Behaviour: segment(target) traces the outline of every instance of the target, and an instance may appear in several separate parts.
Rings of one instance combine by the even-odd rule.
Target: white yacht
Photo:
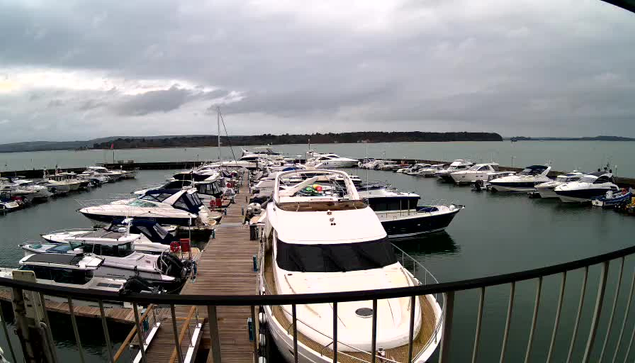
[[[324,154],[317,154],[311,159],[307,160],[306,165],[311,167],[327,169],[330,168],[350,168],[354,167],[358,165],[359,160],[340,156],[336,154],[332,153],[326,153]]]
[[[139,283],[139,279],[125,279],[97,276],[96,271],[102,266],[104,259],[93,255],[73,254],[52,254],[34,254],[26,256],[19,261],[20,268],[0,268],[0,277],[25,281],[33,281],[27,275],[34,274],[35,282],[51,286],[60,287],[80,288],[90,290],[120,293],[127,291],[140,292],[158,292],[150,285]],[[99,307],[96,301],[83,301],[74,299],[73,302],[78,305]],[[120,301],[105,301],[104,305],[108,307],[121,306],[126,304]],[[46,295],[47,300],[58,302],[67,302],[66,298]]]
[[[159,224],[154,221],[126,219],[122,221],[102,228],[97,227],[91,228],[79,228],[59,230],[40,235],[43,239],[50,243],[70,243],[79,244],[87,242],[99,242],[106,241],[113,242],[132,243],[135,251],[148,254],[159,254],[169,252],[169,248],[170,243],[176,241],[175,237]]]
[[[405,174],[410,175],[418,175],[421,170],[431,167],[431,165],[430,164],[420,163],[416,163],[411,167],[402,172]]]
[[[428,167],[420,169],[416,175],[418,176],[422,176],[428,178],[437,176],[436,175],[436,173],[444,169],[444,164],[433,164]]]
[[[114,170],[110,170],[105,167],[101,166],[88,166],[85,172],[88,173],[95,174],[108,177],[108,182],[115,182],[120,180],[124,178],[124,174],[125,174],[123,170],[119,171]]]
[[[45,186],[36,184],[35,181],[17,178],[0,178],[0,193],[7,193],[12,196],[21,196],[33,201],[46,201],[49,197],[53,195]]]
[[[104,260],[94,272],[94,276],[120,279],[127,279],[133,277],[138,277],[156,285],[166,285],[175,287],[184,281],[188,270],[182,262],[168,251],[157,255],[146,254],[135,250],[135,241],[140,237],[137,235],[125,235],[119,238],[81,238],[77,240],[59,244],[41,243],[30,243],[20,245],[26,256],[34,254],[68,254],[72,255],[93,254]]]
[[[575,171],[566,174],[558,175],[555,180],[554,180],[539,184],[535,186],[537,192],[540,197],[544,199],[549,198],[558,198],[558,196],[555,192],[555,188],[561,185],[572,182],[578,181],[582,178],[584,174],[577,171]]]
[[[499,163],[481,163],[474,165],[468,169],[451,173],[450,175],[453,180],[457,184],[470,184],[480,180],[481,181],[487,181],[490,174],[499,172]]]
[[[358,187],[358,192],[360,196],[368,201],[370,207],[375,211],[387,233],[389,238],[406,238],[424,234],[443,231],[447,228],[454,218],[465,206],[459,205],[431,205],[419,206],[418,203],[421,198],[418,194],[399,191],[383,184],[371,184]]]
[[[535,191],[535,186],[539,184],[547,182],[552,180],[547,176],[552,166],[542,165],[532,165],[527,167],[519,173],[514,175],[504,177],[492,180],[489,182],[491,191],[520,192],[531,192]]]
[[[347,173],[325,170],[288,189],[279,190],[280,180],[300,171],[285,172],[278,175],[272,202],[267,205],[265,230],[266,246],[261,261],[260,290],[262,294],[286,294],[327,293],[415,286],[421,283],[400,264],[377,216],[362,200]],[[408,356],[410,316],[414,315],[414,362],[425,362],[435,351],[440,340],[442,311],[434,296],[428,295],[416,299],[413,307],[410,298],[398,298],[377,301],[377,346],[389,356]],[[372,301],[357,301],[337,304],[337,341],[339,362],[357,361],[370,362],[374,354],[381,362],[380,352],[371,352]],[[332,362],[333,326],[334,310],[331,304],[297,305],[298,355],[296,359],[300,362]],[[291,306],[264,306],[266,321],[274,341],[287,362],[293,362],[293,333],[288,329],[292,320]],[[332,180],[338,177],[344,180],[345,188],[338,187]]]
[[[608,191],[618,192],[620,189],[614,182],[612,173],[608,172],[598,172],[589,174],[583,176],[580,180],[568,183],[558,186],[554,189],[555,192],[562,202],[573,203],[587,203],[597,198],[605,196]]]
[[[207,207],[203,205],[195,190],[191,189],[185,190],[167,190],[160,189],[149,191],[138,199],[127,199],[101,205],[82,208],[78,211],[88,218],[95,221],[109,224],[116,220],[127,218],[153,220],[163,224],[184,226],[209,225],[211,213]]]
[[[453,182],[451,175],[452,173],[470,168],[473,164],[472,162],[462,159],[456,159],[445,169],[439,170],[434,175],[442,181],[449,182]]]

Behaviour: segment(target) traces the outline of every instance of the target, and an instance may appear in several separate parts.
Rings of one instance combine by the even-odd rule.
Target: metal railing
[[[369,291],[358,291],[321,294],[281,295],[247,295],[229,296],[122,294],[46,285],[0,278],[0,286],[14,290],[14,304],[18,307],[23,292],[35,292],[44,307],[43,325],[55,330],[60,327],[51,327],[45,308],[49,298],[55,297],[67,300],[80,361],[85,359],[75,315],[78,305],[90,302],[99,308],[109,361],[114,362],[116,357],[108,333],[105,310],[113,301],[131,303],[135,312],[135,326],[142,332],[144,318],[140,307],[155,304],[173,309],[177,306],[206,306],[209,319],[212,354],[217,355],[215,362],[222,361],[216,306],[250,306],[254,322],[257,308],[271,306],[291,306],[292,323],[294,328],[298,320],[294,310],[298,305],[329,303],[337,310],[338,304],[355,301],[372,301],[374,306],[383,299],[406,297],[414,298],[426,295],[443,295],[442,335],[438,355],[438,362],[449,362],[456,306],[460,292],[473,291],[478,293],[478,308],[472,318],[476,319],[476,327],[470,341],[461,341],[461,345],[472,344],[472,362],[478,361],[479,351],[499,350],[499,362],[506,361],[511,339],[511,322],[518,294],[518,285],[524,281],[535,281],[535,298],[523,361],[529,362],[536,351],[536,339],[539,316],[546,303],[541,298],[545,280],[550,277],[559,278],[558,299],[552,301],[555,305],[555,314],[550,322],[549,343],[541,353],[547,352],[546,362],[554,361],[554,350],[567,351],[567,361],[573,361],[576,352],[582,356],[580,362],[606,362],[629,361],[635,336],[631,310],[635,284],[635,273],[625,274],[625,266],[633,266],[635,246],[616,251],[575,261],[526,271],[447,283],[437,283],[432,274],[417,262],[404,259],[404,265],[423,282],[420,286]],[[491,288],[506,286],[510,292],[507,308],[486,312],[497,314],[506,321],[501,344],[483,346],[481,334],[486,323],[485,314],[486,297]],[[566,345],[556,338],[560,329],[566,288],[573,281],[580,284],[581,288],[572,335]],[[34,361],[35,352],[26,345],[27,336],[20,332],[21,350],[27,362]],[[147,361],[143,335],[136,335],[140,361]],[[329,350],[333,356],[346,354],[335,336]],[[373,308],[372,352],[376,346],[377,316]],[[257,336],[254,340],[254,358],[263,352]],[[174,342],[182,341],[183,330],[173,329]],[[592,302],[592,315],[587,320],[582,309]],[[21,352],[8,342],[5,352]],[[19,307],[15,313],[18,328],[22,319]],[[612,263],[616,277],[609,279],[609,267]],[[1,316],[3,331],[8,332],[5,318]],[[186,360],[182,352],[177,355],[179,362]],[[582,281],[573,279],[582,271]],[[298,348],[296,340],[293,350],[297,357]],[[622,285],[630,280],[628,292]],[[51,337],[45,343],[50,346],[54,344]],[[180,349],[176,342],[170,349]],[[146,318],[154,308],[146,310]],[[592,273],[599,266],[599,274]]]

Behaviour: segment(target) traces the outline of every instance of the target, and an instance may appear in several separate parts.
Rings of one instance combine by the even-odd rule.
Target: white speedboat
[[[279,190],[280,179],[301,171],[279,173],[272,202],[267,205],[265,232],[267,247],[263,257],[260,279],[260,291],[264,294],[282,294],[327,293],[415,286],[421,284],[397,259],[385,231],[375,213],[361,199],[347,174],[327,170],[291,188]],[[432,355],[440,341],[441,327],[442,310],[433,295],[416,298],[414,306],[409,298],[379,299],[375,313],[372,301],[339,302],[336,319],[332,304],[297,305],[298,355],[293,357],[293,334],[288,328],[292,319],[290,306],[264,307],[268,329],[286,362],[332,362],[333,321],[337,321],[338,362],[350,361],[343,356],[349,356],[356,361],[368,362],[379,352],[371,352],[371,332],[373,312],[377,316],[377,346],[386,351],[387,356],[408,356],[410,316],[414,315],[413,336],[420,345],[413,346],[413,362],[423,363]],[[333,180],[335,176],[344,177],[346,189],[334,185]]]
[[[418,163],[416,164],[402,172],[405,174],[410,175],[418,175],[421,170],[428,168],[432,165],[428,164],[422,163]]]
[[[190,189],[166,190],[161,189],[149,191],[138,199],[127,199],[101,205],[82,208],[78,211],[91,220],[108,224],[127,218],[153,220],[161,224],[185,226],[192,226],[199,225],[206,226],[210,224],[211,213],[207,207],[203,205],[195,190]]]
[[[95,276],[119,279],[127,279],[133,277],[139,277],[156,285],[165,285],[173,287],[177,286],[184,281],[188,272],[187,267],[177,258],[167,251],[158,255],[153,255],[139,252],[135,250],[135,242],[140,236],[131,234],[116,238],[93,237],[81,238],[65,243],[29,243],[20,245],[26,256],[34,254],[68,254],[72,255],[93,254],[104,260],[94,272]]]
[[[357,166],[360,160],[340,156],[336,154],[332,153],[326,153],[324,154],[316,154],[312,159],[307,160],[306,165],[312,167],[325,169],[332,168],[351,168]]]
[[[450,175],[453,180],[456,184],[470,184],[480,180],[481,181],[487,181],[489,174],[499,172],[499,164],[495,163],[479,163],[481,164],[476,164],[466,170],[459,171],[453,172]]]
[[[618,192],[620,189],[614,182],[612,173],[601,172],[597,172],[585,175],[578,181],[568,183],[558,186],[554,190],[555,192],[562,202],[573,203],[588,203],[595,199],[605,196],[608,191]]]
[[[19,261],[20,268],[0,268],[0,277],[24,281],[33,281],[42,284],[57,287],[65,287],[118,293],[122,293],[127,291],[155,293],[159,290],[138,278],[130,279],[125,279],[97,276],[97,272],[105,260],[94,255],[72,254],[51,254],[30,254]],[[74,300],[73,302],[78,305],[99,307],[98,303],[93,301]],[[104,301],[105,307],[120,307],[126,303],[119,301]],[[46,299],[55,302],[67,302],[67,298],[50,296],[46,295]]]
[[[433,205],[419,206],[420,195],[413,193],[401,192],[382,184],[373,184],[371,185],[363,185],[358,188],[358,192],[361,198],[367,199],[370,207],[375,211],[387,233],[389,238],[406,238],[424,234],[443,231],[447,228],[454,218],[464,207],[460,205]]]
[[[428,167],[420,169],[416,175],[418,176],[422,176],[428,178],[435,177],[437,172],[438,172],[444,169],[444,164],[433,164]]]
[[[452,173],[470,168],[473,164],[472,162],[462,159],[456,159],[445,169],[440,170],[435,173],[435,175],[439,180],[447,182],[453,182],[451,175]]]
[[[561,185],[571,182],[577,181],[581,179],[584,174],[576,171],[566,174],[558,175],[555,180],[554,180],[539,184],[535,186],[537,192],[540,197],[544,199],[549,198],[558,198],[558,196],[555,192],[555,188]]]
[[[124,176],[124,171],[109,170],[105,167],[101,166],[88,166],[85,172],[94,175],[107,176],[109,182],[115,182],[121,180]]]
[[[490,190],[494,191],[509,192],[531,192],[535,191],[535,186],[539,184],[547,182],[552,180],[547,176],[552,166],[542,165],[532,165],[527,167],[519,173],[514,175],[504,177],[492,180],[489,182],[490,186]]]
[[[169,252],[169,244],[176,241],[175,237],[159,224],[154,221],[126,219],[122,221],[102,228],[97,227],[91,228],[79,228],[59,230],[40,235],[43,239],[50,243],[70,243],[79,244],[87,242],[100,242],[104,241],[117,242],[132,242],[135,251],[148,254],[159,254]]]

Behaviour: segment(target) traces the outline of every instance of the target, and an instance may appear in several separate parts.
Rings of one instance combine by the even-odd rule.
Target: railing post
[[[616,362],[617,357],[621,343],[625,329],[625,327],[630,315],[630,309],[635,289],[635,272],[631,282],[628,301],[625,310],[625,315],[617,342],[615,351],[612,359],[612,363]],[[627,354],[626,359],[629,358]],[[634,331],[635,334],[635,328]],[[629,351],[630,353],[630,348]]]
[[[139,315],[138,306],[136,303],[133,303],[133,311],[135,319],[137,334],[140,349],[141,357],[142,362],[147,362],[145,348],[144,346],[145,342],[145,338],[144,338]]]
[[[174,305],[170,305],[171,314],[172,320],[172,326],[175,343],[175,349],[176,347],[178,361],[179,363],[183,363],[183,358],[181,346],[179,339],[179,335],[178,331],[176,314]]]
[[[413,295],[414,296],[411,296],[410,306],[411,304],[410,314],[409,335],[408,358],[407,362],[411,362],[412,361],[413,353],[414,341],[413,343],[414,337],[414,333],[416,306],[416,299],[417,297]]]
[[[617,280],[616,287],[615,298],[612,306],[608,324],[607,331],[602,347],[598,362],[602,362],[607,344],[610,336],[611,330],[614,320],[614,316],[617,305],[619,299],[623,274],[625,258],[621,257],[620,268]],[[616,351],[619,347],[618,345]]]
[[[542,287],[543,277],[541,276],[538,280],[537,290],[535,302],[535,306],[532,319],[532,323],[529,337],[527,349],[525,357],[525,363],[528,363],[530,358],[533,343],[533,339],[536,327],[539,310],[541,293]]]
[[[565,291],[567,275],[567,272],[563,272],[562,280],[559,295],[558,303],[556,313],[554,320],[554,325],[550,344],[547,358],[546,362],[548,363],[551,362],[552,355],[555,344],[557,334],[559,326],[559,322],[562,308]]]
[[[108,357],[109,362],[113,363],[113,355],[111,342],[109,334],[108,327],[106,319],[105,312],[103,304],[103,301],[99,300],[98,305],[99,303],[100,315],[102,323],[102,328],[104,333],[105,341],[107,347]]]
[[[575,345],[576,341],[579,324],[581,318],[583,306],[584,304],[588,279],[588,273],[589,271],[588,266],[585,269],[581,290],[581,294],[577,312],[576,319],[572,335],[572,339],[568,353],[566,362],[571,362],[571,360]]]
[[[454,290],[449,292],[445,293],[445,302],[443,318],[443,334],[441,344],[440,354],[440,358],[439,363],[449,362],[450,350],[451,337],[452,331],[453,315],[454,303]]]
[[[337,328],[338,316],[337,311],[338,305],[337,307],[337,302],[333,302],[333,363],[338,363],[337,360]]]
[[[46,325],[45,330],[46,338],[47,342],[46,347],[48,351],[47,353],[50,357],[53,362],[58,362],[58,358],[56,352],[54,340],[52,334],[51,328],[51,324],[48,315],[48,313],[45,302],[45,298],[42,293],[38,293],[39,300],[42,306],[42,312],[45,325]],[[32,296],[35,298],[35,291]]]
[[[72,325],[75,336],[76,342],[78,349],[81,363],[85,362],[85,360],[83,352],[83,348],[81,343],[81,339],[79,333],[75,315],[74,312],[74,308],[72,300],[69,296],[68,301],[68,306],[70,314],[71,320]]]
[[[376,362],[377,338],[377,308],[378,303],[377,299],[373,299],[373,305],[372,326],[371,349],[371,363],[375,363]]]
[[[606,283],[609,267],[609,262],[607,261],[603,263],[601,272],[600,279],[594,312],[588,339],[583,358],[582,362],[584,363],[589,362],[591,354],[595,340],[600,317],[603,304],[606,287]]]
[[[2,326],[11,355],[12,359],[13,362],[17,362],[14,350],[11,341],[8,329],[6,325],[6,321],[3,310],[1,304],[0,307],[0,319],[2,323]]]
[[[484,305],[485,293],[485,289],[483,286],[480,290],[480,295],[478,311],[475,334],[472,358],[472,363],[476,363],[478,354],[480,338],[483,311]]]
[[[515,282],[511,282],[510,295],[507,313],[506,322],[503,339],[502,343],[500,359],[499,362],[504,363],[505,354],[506,354],[507,343],[509,336],[509,332],[511,324],[514,300],[515,288]]]
[[[299,362],[298,349],[298,342],[297,321],[297,309],[296,304],[292,304],[292,317],[293,323],[292,321],[293,329],[293,342],[294,362],[297,363]]]
[[[212,305],[208,305],[208,317],[210,329],[210,336],[211,342],[212,356],[214,360],[214,363],[221,363],[221,348],[219,336],[218,322],[217,315],[217,311],[216,306]]]

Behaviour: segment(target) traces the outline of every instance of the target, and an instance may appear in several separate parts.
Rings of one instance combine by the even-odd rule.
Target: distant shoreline
[[[253,135],[220,136],[221,145],[230,146],[284,145],[301,144],[375,143],[390,142],[440,142],[463,141],[503,141],[503,137],[496,133],[484,132],[425,132],[414,131],[410,132],[367,132],[298,134],[294,135],[289,134],[275,135],[271,134]],[[116,137],[109,137],[84,141],[54,142],[40,141],[16,143],[0,145],[0,153],[7,152],[26,152],[64,150],[157,149],[162,148],[178,148],[211,147],[216,146],[218,142],[218,135],[204,135],[180,136]]]

